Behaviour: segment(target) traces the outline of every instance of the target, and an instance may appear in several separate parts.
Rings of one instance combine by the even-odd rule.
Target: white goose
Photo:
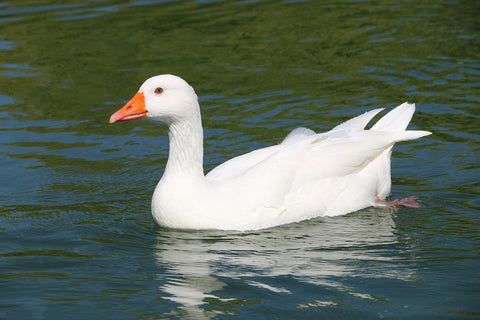
[[[203,169],[203,136],[199,103],[192,87],[179,77],[171,75],[159,75],[151,78],[144,82],[135,96],[123,107],[111,116],[110,123],[146,117],[161,121],[168,125],[170,145],[168,161],[163,175],[155,189],[152,201],[152,216],[159,225],[175,228],[196,229],[253,230],[295,222],[319,216],[341,215],[371,206],[385,205],[381,201],[390,193],[391,182],[390,173],[390,157],[394,143],[418,138],[431,134],[426,131],[405,131],[415,110],[415,105],[406,103],[397,107],[384,116],[369,130],[364,130],[365,126],[381,109],[372,110],[339,125],[328,132],[317,134],[307,128],[296,128],[280,144],[256,150],[234,158],[218,166],[205,176]]]

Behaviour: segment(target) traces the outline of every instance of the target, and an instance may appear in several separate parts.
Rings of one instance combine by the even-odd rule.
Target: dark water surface
[[[0,319],[228,319],[232,318],[327,319],[467,319],[480,317],[480,198],[479,194],[480,160],[480,6],[478,1],[397,1],[136,1],[116,0],[92,1],[14,0],[0,4]],[[206,170],[236,155],[280,141],[290,130],[302,124],[320,132],[374,107],[392,107],[406,101],[417,103],[417,111],[410,127],[435,132],[432,136],[397,145],[394,152],[392,198],[419,196],[425,207],[418,209],[403,208],[396,212],[371,208],[335,218],[324,218],[253,232],[186,232],[155,227],[150,214],[150,200],[155,185],[162,173],[168,152],[166,127],[145,119],[109,126],[107,118],[131,97],[147,77],[169,72],[185,78],[196,90],[203,108]]]

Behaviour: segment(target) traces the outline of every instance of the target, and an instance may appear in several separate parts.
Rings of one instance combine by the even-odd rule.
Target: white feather
[[[203,146],[202,128],[198,103],[194,91],[186,82],[176,76],[164,75],[149,79],[141,86],[149,116],[168,123],[170,131],[170,153],[165,171],[155,190],[152,201],[152,213],[156,222],[167,227],[199,229],[227,229],[244,230],[259,229],[321,216],[344,214],[374,205],[376,197],[385,198],[390,191],[390,157],[393,145],[397,142],[414,139],[430,134],[426,131],[405,131],[416,108],[413,104],[404,103],[383,116],[369,131],[364,129],[370,120],[383,109],[376,109],[349,120],[324,133],[317,134],[306,128],[296,128],[278,145],[256,150],[232,159],[220,165],[204,177],[202,168]],[[154,88],[162,87],[165,91],[160,95],[154,93]]]

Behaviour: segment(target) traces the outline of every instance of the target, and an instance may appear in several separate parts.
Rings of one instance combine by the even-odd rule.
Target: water
[[[309,318],[468,319],[480,316],[479,209],[479,143],[480,85],[479,6],[476,1],[205,1],[170,1],[80,0],[71,4],[53,0],[37,1],[0,2],[0,271],[0,319],[194,319]],[[379,106],[390,108],[405,101],[417,102],[417,111],[410,127],[435,132],[432,136],[397,145],[394,152],[392,199],[417,195],[425,206],[419,209],[403,208],[396,212],[370,208],[335,218],[322,218],[260,231],[242,233],[213,231],[187,232],[156,227],[150,215],[150,201],[154,186],[161,176],[168,152],[166,127],[145,119],[109,126],[108,117],[130,98],[146,78],[161,73],[175,73],[190,82],[199,95],[204,120],[206,170],[247,151],[279,142],[292,128],[303,125],[322,132],[355,115]]]

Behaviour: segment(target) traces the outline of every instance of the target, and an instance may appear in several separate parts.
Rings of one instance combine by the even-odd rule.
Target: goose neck
[[[169,126],[169,134],[170,146],[169,155],[165,171],[165,175],[174,174],[186,175],[192,177],[204,177],[203,166],[203,131],[201,123],[200,116],[188,120],[185,120],[172,122]]]

